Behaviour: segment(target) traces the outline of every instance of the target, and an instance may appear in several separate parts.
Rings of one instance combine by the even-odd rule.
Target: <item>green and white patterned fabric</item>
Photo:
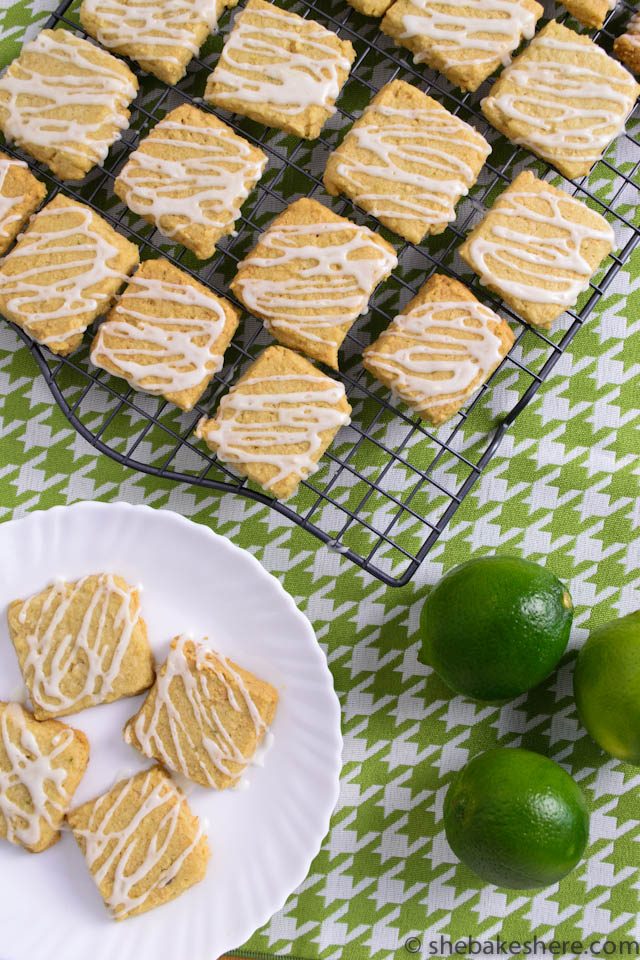
[[[121,500],[172,509],[213,528],[252,552],[284,585],[313,622],[328,657],[342,705],[345,745],[341,795],[330,833],[305,882],[278,915],[245,946],[245,952],[366,960],[404,954],[407,938],[419,936],[426,956],[428,940],[439,937],[519,940],[618,941],[638,939],[640,772],[602,755],[579,724],[571,691],[574,654],[591,627],[638,607],[640,544],[638,536],[638,377],[640,370],[640,259],[636,258],[620,274],[534,401],[511,429],[491,464],[413,581],[401,589],[388,588],[266,507],[233,495],[223,496],[134,473],[99,455],[73,431],[55,404],[26,347],[4,323],[0,328],[0,520],[82,499]],[[418,662],[419,615],[426,592],[446,569],[472,556],[492,554],[498,548],[545,563],[569,584],[577,609],[570,651],[557,672],[537,690],[502,707],[476,704],[451,695],[438,678]],[[586,792],[593,818],[588,858],[562,883],[529,896],[485,886],[450,852],[442,830],[442,800],[453,773],[473,754],[492,745],[523,746],[552,756],[574,775]],[[50,0],[0,0],[0,60],[3,65],[16,55],[24,37],[34,35],[53,5]],[[618,945],[612,956],[629,955]]]

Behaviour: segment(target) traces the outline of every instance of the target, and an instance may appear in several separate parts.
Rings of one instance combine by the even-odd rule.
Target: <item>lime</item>
[[[422,662],[432,666],[454,691],[481,700],[491,701],[511,699],[532,688],[545,679],[558,663],[568,643],[573,613],[571,598],[566,588],[553,573],[531,561],[503,555],[473,559],[450,570],[429,594],[422,611],[422,650],[419,656]]]
[[[578,654],[574,677],[574,692],[580,717],[591,737],[609,754],[627,762],[640,765],[640,609],[620,619],[606,623],[593,631]]]
[[[473,758],[452,782],[445,799],[444,818],[447,839],[455,854],[482,879],[502,887],[525,889],[547,886],[560,880],[579,863],[588,841],[589,818],[582,790],[563,768],[550,759],[527,750],[512,748],[496,748]]]

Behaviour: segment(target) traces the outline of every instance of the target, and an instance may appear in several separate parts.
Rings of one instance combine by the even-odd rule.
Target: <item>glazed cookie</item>
[[[619,59],[635,74],[640,74],[640,12],[637,12],[630,18],[624,33],[617,37],[614,43],[614,52]]]
[[[205,99],[214,105],[300,137],[316,139],[335,108],[335,102],[348,76],[355,54],[351,42],[343,40],[320,24],[262,0],[250,0],[238,16],[216,66],[207,83]]]
[[[529,323],[546,328],[566,310],[574,306],[581,292],[587,289],[591,278],[602,261],[613,248],[615,241],[613,229],[602,216],[566,193],[538,179],[529,171],[524,171],[502,194],[483,220],[468,236],[459,250],[460,255],[478,275],[482,283],[495,292]]]
[[[25,163],[0,152],[0,255],[4,254],[46,195],[46,189],[42,183],[34,177]]]
[[[249,311],[262,319],[270,333],[283,344],[338,369],[338,350],[355,319],[366,311],[369,299],[377,285],[388,276],[397,263],[395,252],[389,244],[372,231],[335,214],[314,199],[302,199],[295,202],[277,217],[239,267],[231,288]]]
[[[125,64],[110,54],[67,30],[42,30],[37,37],[24,45],[20,54],[0,79],[0,129],[8,140],[15,142],[37,160],[47,164],[54,174],[65,180],[80,180],[96,165],[104,161],[110,147],[128,126],[130,115],[128,108],[138,90],[138,80]]]
[[[125,740],[144,754],[203,786],[223,789],[236,783],[253,757],[275,715],[278,699],[275,688],[209,648],[205,641],[198,643],[181,635],[172,641],[167,660],[159,669],[156,680],[138,713],[128,721],[124,731]]]
[[[408,83],[395,79],[380,91],[329,158],[324,176],[324,184],[330,195],[345,194],[364,210],[378,218],[385,226],[414,243],[420,243],[426,235],[441,233],[455,218],[455,205],[472,187],[490,151],[488,143],[476,130],[449,112],[436,101]]]
[[[220,459],[279,499],[286,499],[295,492],[300,482],[316,470],[318,462],[341,426],[349,424],[351,408],[346,398],[344,387],[316,369],[308,360],[281,346],[266,348],[222,399],[214,418],[199,423],[196,433]]]

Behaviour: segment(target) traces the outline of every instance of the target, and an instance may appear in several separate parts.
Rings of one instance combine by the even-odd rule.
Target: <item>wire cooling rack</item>
[[[310,144],[220,110],[221,116],[237,131],[264,149],[269,158],[269,169],[245,205],[234,236],[222,241],[214,257],[204,265],[129,211],[114,196],[112,184],[130,152],[164,114],[185,101],[210,110],[200,97],[230,26],[231,14],[223,15],[220,34],[210,40],[178,86],[172,89],[143,73],[130,128],[110,152],[103,168],[94,170],[79,184],[62,184],[43,167],[7,145],[5,149],[27,161],[50,186],[49,199],[60,190],[92,207],[140,246],[143,259],[161,254],[226,297],[237,265],[275,215],[300,195],[313,196],[348,218],[379,230],[377,222],[344,198],[329,198],[321,180],[327,157],[378,89],[396,77],[413,82],[482,132],[494,149],[475,187],[458,208],[457,220],[442,234],[417,247],[381,229],[398,250],[399,268],[373,297],[369,314],[354,325],[341,352],[341,373],[353,410],[352,424],[341,431],[314,474],[288,503],[277,502],[219,463],[192,435],[199,418],[215,410],[219,398],[270,340],[261,323],[245,314],[221,370],[195,410],[186,415],[164,401],[130,390],[124,382],[90,366],[87,343],[69,358],[56,357],[19,331],[39,365],[54,396],[71,423],[94,447],[130,468],[177,481],[240,494],[268,504],[388,584],[401,585],[411,578],[497,449],[505,432],[532,398],[639,241],[640,117],[637,106],[624,134],[585,180],[571,183],[493,131],[480,113],[479,102],[489,89],[490,80],[473,94],[462,95],[440,75],[412,63],[411,56],[379,32],[379,22],[359,16],[342,0],[278,0],[283,6],[319,21],[353,43],[358,55],[336,111],[318,140]],[[487,293],[454,253],[466,234],[517,173],[526,166],[575,195],[606,216],[615,229],[617,244],[573,312],[567,312],[550,333],[531,328]],[[360,360],[364,346],[384,328],[436,269],[465,281],[480,298],[507,317],[517,336],[509,355],[468,406],[445,426],[432,430],[392,397],[363,370]],[[610,14],[603,30],[591,35],[609,51],[633,9],[625,0]],[[81,35],[73,0],[64,0],[46,25],[69,28]],[[566,20],[560,9],[546,12]]]

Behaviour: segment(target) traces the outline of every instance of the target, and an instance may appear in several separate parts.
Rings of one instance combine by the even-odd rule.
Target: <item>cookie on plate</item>
[[[567,309],[573,307],[602,261],[613,249],[615,238],[612,228],[602,216],[571,196],[525,171],[504,191],[479,225],[473,229],[459,249],[460,255],[487,287],[495,292],[523,318],[534,325],[546,328]]]
[[[617,0],[562,0],[562,4],[569,12],[574,17],[584,25],[596,29],[600,29],[603,25],[607,15],[616,5]]]
[[[83,0],[79,13],[82,27],[103,46],[119,54],[135,60],[141,68],[169,84],[175,84],[185,75],[188,64],[210,34],[216,32],[218,20],[225,8],[235,5],[239,0],[212,0],[205,4],[198,0]]]
[[[32,218],[31,222],[14,247],[0,264],[0,312],[7,319],[14,322],[39,343],[47,346],[54,353],[66,355],[78,347],[88,326],[101,314],[107,310],[126,278],[139,262],[138,248],[118,233],[101,217],[85,205],[58,194]]]
[[[219,240],[233,231],[242,205],[260,178],[267,163],[267,157],[215,116],[184,103],[166,115],[132,153],[114,184],[115,193],[133,212],[142,216],[163,234],[187,247],[201,260],[211,257]]]
[[[0,152],[0,255],[4,254],[46,195],[46,187],[34,177],[25,163]]]
[[[345,194],[364,210],[378,218],[385,226],[414,243],[420,243],[426,235],[441,233],[455,218],[455,205],[472,187],[491,149],[482,135],[414,86],[399,79],[387,84],[374,98],[329,158],[324,175],[324,184],[330,195]]]
[[[191,811],[184,795],[163,769],[157,766],[121,781],[105,794],[76,808],[67,816],[70,826],[104,902],[112,917],[121,920],[140,914],[173,900],[204,878],[210,856],[208,842],[198,819]]]
[[[83,733],[55,720],[39,721],[18,703],[0,702],[0,836],[37,854],[58,842],[62,824],[89,761],[89,743]]]
[[[206,640],[199,643],[181,635],[172,641],[166,662],[159,668],[155,682],[138,713],[127,722],[124,732],[125,740],[150,758],[204,786],[224,789],[236,783],[253,757],[275,715],[279,695],[275,688],[208,647]]]
[[[251,313],[262,319],[270,333],[281,343],[338,369],[338,350],[355,319],[366,311],[369,300],[376,286],[388,276],[397,263],[394,248],[374,232],[337,215],[313,199],[304,198],[296,201],[284,210],[261,236],[256,246],[240,264],[230,288]]]
[[[237,472],[255,482],[278,499],[287,499],[295,492],[300,482],[316,470],[321,457],[331,443],[340,427],[349,423],[351,408],[346,398],[344,386],[317,370],[308,360],[282,346],[272,346],[263,351],[221,401],[214,418],[200,420],[196,433],[222,461],[228,464]]]
[[[120,577],[110,574],[88,575],[74,582],[59,581],[27,599],[13,601],[8,608],[9,631],[30,696],[38,720],[71,714],[87,707],[138,694],[150,686],[154,678],[154,663],[147,637],[146,625],[140,613],[139,592]]]
[[[640,74],[640,12],[636,12],[630,18],[624,33],[617,37],[614,42],[614,52],[619,59],[635,74]]]
[[[325,123],[335,110],[335,102],[348,76],[355,54],[352,45],[318,23],[276,6],[265,0],[250,0],[237,17],[216,66],[207,83],[205,99],[214,105],[300,137],[316,139]]]
[[[363,365],[382,383],[419,415],[433,425],[439,425],[455,414],[498,366],[516,339],[508,324],[491,310],[480,303],[461,282],[435,273],[376,341],[364,350]]]
[[[41,31],[35,39],[26,43],[17,59],[13,61],[0,79],[0,129],[7,139],[15,142],[35,159],[44,163],[63,180],[80,180],[95,166],[104,161],[111,146],[129,125],[130,114],[128,107],[138,92],[138,80],[125,63],[90,42],[62,29]]]
[[[640,86],[625,69],[589,38],[551,20],[501,75],[481,104],[483,112],[493,126],[515,143],[525,147],[553,165],[569,179],[587,175],[609,145],[622,131],[640,90]]]
[[[186,411],[191,410],[202,395],[214,374],[222,368],[224,354],[238,325],[238,311],[227,301],[163,258],[143,262],[98,330],[91,347],[91,359],[94,365],[123,378],[136,389],[161,396]]]
[[[505,63],[524,38],[531,39],[534,35],[536,24],[544,11],[542,6],[534,0],[486,0],[480,3],[469,0],[397,0],[387,11],[380,28],[398,43],[408,48],[414,55],[414,63],[424,63],[445,75],[450,82],[466,91],[473,91],[501,65]]]

